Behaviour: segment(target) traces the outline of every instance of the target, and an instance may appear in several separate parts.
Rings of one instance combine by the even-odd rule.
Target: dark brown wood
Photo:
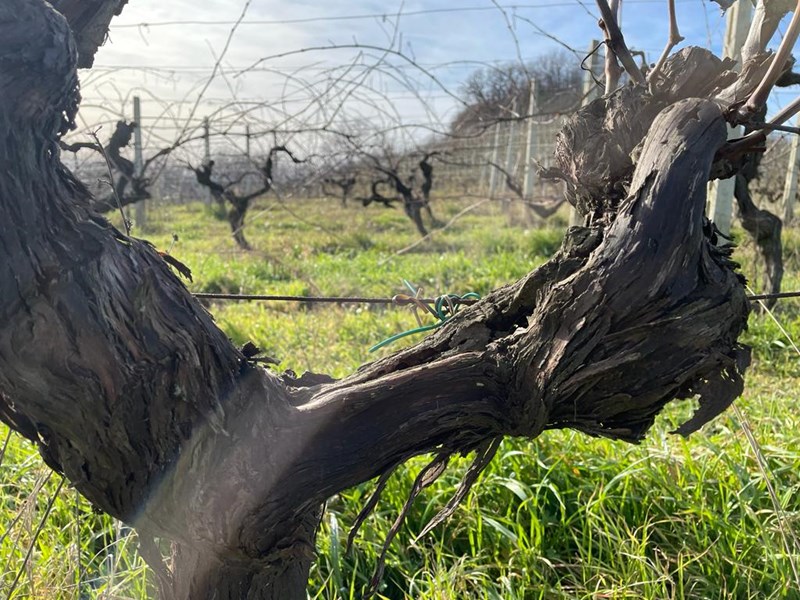
[[[387,472],[412,456],[435,451],[439,465],[451,455],[473,451],[490,458],[494,441],[501,436],[537,436],[546,429],[570,427],[589,434],[633,442],[640,441],[663,406],[674,399],[700,396],[700,410],[677,431],[687,435],[723,409],[740,393],[749,353],[737,340],[750,310],[728,249],[715,247],[703,215],[706,187],[716,153],[726,140],[725,119],[717,103],[699,99],[654,98],[640,90],[590,105],[569,124],[560,144],[562,163],[586,136],[579,124],[614,123],[622,141],[605,134],[606,144],[640,146],[635,159],[616,167],[618,154],[597,143],[595,163],[586,156],[571,163],[572,192],[592,214],[591,226],[570,229],[559,252],[548,263],[464,310],[422,343],[365,366],[341,382],[318,375],[280,377],[252,363],[236,349],[149,244],[122,234],[85,205],[89,193],[59,161],[58,141],[73,120],[77,103],[76,56],[67,23],[42,0],[4,0],[0,5],[0,233],[0,312],[0,418],[38,445],[47,464],[64,474],[95,506],[135,526],[145,539],[159,538],[173,542],[173,573],[164,579],[167,598],[303,600],[321,504],[333,494]]]
[[[117,123],[114,131],[105,145],[101,147],[96,143],[83,143],[61,144],[61,148],[66,151],[75,152],[83,148],[91,149],[99,153],[103,159],[108,161],[116,178],[112,184],[113,189],[103,197],[91,197],[89,206],[94,210],[101,213],[113,211],[151,197],[148,187],[150,182],[142,176],[137,176],[133,162],[122,155],[122,151],[129,146],[136,127],[136,123],[122,120]],[[130,191],[126,193],[130,184]]]
[[[198,183],[202,186],[207,188],[223,212],[228,207],[225,214],[230,225],[233,239],[241,249],[249,251],[251,247],[244,234],[244,221],[250,202],[249,198],[237,194],[232,190],[232,186],[225,186],[212,178],[215,161],[209,161],[196,168],[190,166],[196,177]],[[267,192],[271,186],[271,180],[265,186]]]
[[[66,143],[60,140],[60,146],[63,151],[76,153],[82,149],[89,149],[98,153],[104,161],[108,161],[112,178],[116,174],[115,180],[112,185],[113,189],[103,197],[93,197],[89,199],[92,210],[103,213],[116,210],[137,202],[151,198],[149,187],[152,182],[146,175],[148,169],[160,159],[165,157],[182,144],[194,139],[190,138],[177,142],[171,146],[159,150],[144,160],[140,174],[136,174],[133,162],[122,155],[122,151],[129,146],[137,124],[120,120],[117,124],[107,143],[101,146],[98,142],[78,142]],[[126,192],[130,184],[130,192]]]
[[[423,180],[420,188],[423,205],[423,208],[427,214],[432,226],[436,228],[442,227],[443,223],[434,216],[431,206],[431,193],[434,183],[434,165],[429,161],[434,157],[440,154],[437,150],[426,153],[418,164]]]

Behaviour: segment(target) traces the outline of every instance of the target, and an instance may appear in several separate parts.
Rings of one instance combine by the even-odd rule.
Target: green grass
[[[793,536],[800,535],[800,359],[781,329],[767,314],[753,314],[746,340],[755,350],[744,396],[738,402],[759,440],[782,511],[775,511],[764,479],[735,413],[730,410],[687,440],[666,433],[692,412],[692,402],[669,406],[643,444],[635,446],[595,439],[570,431],[547,432],[536,440],[505,440],[495,460],[452,519],[426,538],[414,541],[416,534],[454,492],[466,460],[419,498],[389,553],[381,596],[393,599],[457,599],[800,598],[791,570],[800,560]],[[194,270],[193,291],[389,296],[404,291],[402,279],[408,279],[430,293],[486,291],[519,277],[545,260],[559,245],[565,220],[561,214],[552,230],[509,226],[506,217],[490,205],[463,217],[448,230],[400,257],[393,254],[417,238],[400,210],[342,208],[335,202],[292,205],[302,221],[268,202],[253,209],[247,235],[256,250],[245,254],[235,248],[224,222],[214,220],[210,211],[199,205],[158,207],[143,235],[165,250],[179,236],[171,252]],[[135,549],[135,538],[107,516],[97,515],[65,485],[34,546],[30,544],[57,484],[30,444],[12,435],[0,471],[0,598],[20,573],[14,598],[153,598],[154,584]],[[344,376],[371,358],[369,346],[416,323],[408,310],[259,303],[211,304],[217,323],[239,344],[250,339],[280,361],[279,369],[314,370]],[[343,552],[348,529],[372,488],[369,482],[330,499],[318,541],[318,560],[312,571],[310,598],[357,598],[370,578],[383,540],[425,458],[419,458],[400,470],[388,485],[376,513],[366,521],[349,556]],[[786,289],[800,289],[800,232],[791,229],[785,234],[787,263]],[[794,341],[800,340],[800,301],[780,303],[774,315]],[[738,258],[755,288],[760,274],[749,242],[743,238]],[[441,218],[448,219],[467,204],[452,203],[438,208]],[[416,339],[405,339],[378,353],[390,352]]]

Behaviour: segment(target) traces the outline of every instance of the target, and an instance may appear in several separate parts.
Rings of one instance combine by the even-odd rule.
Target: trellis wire
[[[412,303],[406,295],[398,295],[391,297],[337,296],[309,296],[287,295],[239,294],[215,293],[194,293],[195,297],[201,299],[231,301],[277,301],[315,303],[348,304],[349,303],[395,305],[406,305]],[[746,296],[750,300],[758,301],[760,300],[800,298],[800,291],[793,291],[770,294],[753,294]],[[475,303],[479,300],[472,298],[465,298],[461,300],[461,304],[467,305]],[[432,304],[436,302],[438,298],[417,298],[421,302]]]

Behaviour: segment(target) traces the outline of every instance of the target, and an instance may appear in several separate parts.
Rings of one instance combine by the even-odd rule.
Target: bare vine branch
[[[634,82],[641,85],[646,83],[645,78],[638,66],[636,65],[626,44],[622,33],[617,23],[616,15],[615,11],[611,8],[606,0],[596,0],[602,16],[600,26],[605,35],[608,52],[616,56],[620,61],[625,70]]]
[[[669,35],[668,40],[663,51],[654,68],[648,75],[647,80],[652,83],[661,71],[673,48],[685,39],[680,34],[678,27],[675,9],[675,0],[668,0]]]

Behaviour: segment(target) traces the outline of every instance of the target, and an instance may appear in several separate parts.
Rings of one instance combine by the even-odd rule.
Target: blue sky
[[[192,124],[209,113],[223,125],[231,112],[240,112],[248,101],[269,100],[286,102],[251,114],[253,124],[298,115],[311,119],[310,115],[332,110],[337,98],[326,100],[327,106],[309,106],[309,98],[338,76],[357,81],[362,76],[374,93],[360,90],[347,100],[350,119],[378,120],[387,125],[395,121],[418,122],[425,120],[443,127],[458,107],[448,92],[457,93],[463,79],[483,62],[528,60],[560,46],[536,30],[530,23],[582,54],[592,38],[599,38],[595,3],[581,0],[536,0],[518,3],[481,0],[383,2],[359,0],[348,2],[253,0],[222,61],[224,72],[212,81],[195,111]],[[108,43],[98,52],[95,70],[83,72],[84,127],[132,116],[131,95],[141,95],[145,127],[149,121],[154,144],[175,134],[169,129],[187,118],[228,38],[231,26],[244,9],[245,1],[131,0],[112,25]],[[650,62],[656,60],[667,38],[667,0],[623,0],[623,30],[630,47],[645,51]],[[720,51],[726,21],[717,4],[700,0],[676,0],[678,23],[686,42]],[[438,83],[397,56],[385,57],[387,68],[366,74],[363,67],[343,68],[367,54],[360,62],[375,63],[378,51],[349,49],[297,52],[312,47],[356,43],[384,47],[391,44],[434,74]],[[262,62],[258,72],[239,73],[257,60],[287,52],[299,53]],[[234,98],[241,104],[220,110]],[[785,93],[777,98],[780,105],[789,99]],[[204,23],[162,24],[173,22],[199,21]]]

